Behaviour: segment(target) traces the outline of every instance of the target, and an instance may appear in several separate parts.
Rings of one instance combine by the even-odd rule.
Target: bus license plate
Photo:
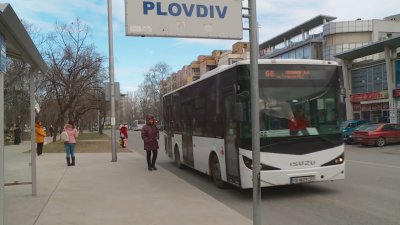
[[[291,177],[290,179],[290,183],[293,184],[306,183],[313,182],[315,180],[315,176],[300,176],[298,177]]]

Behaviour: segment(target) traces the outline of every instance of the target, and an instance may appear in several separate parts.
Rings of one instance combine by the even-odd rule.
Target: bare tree
[[[101,90],[100,85],[106,78],[106,74],[102,65],[104,58],[97,53],[94,45],[88,42],[89,27],[77,19],[69,25],[63,24],[56,24],[56,31],[51,34],[44,55],[50,68],[41,81],[41,87],[44,94],[42,98],[38,100],[39,104],[44,105],[57,103],[58,109],[56,113],[55,130],[59,131],[67,120],[74,120],[78,123],[81,116],[90,110],[98,109],[96,102],[92,97],[97,95]],[[53,114],[56,112],[48,112]]]
[[[165,63],[159,62],[151,68],[149,70],[145,75],[144,87],[148,89],[146,93],[147,95],[146,103],[150,104],[149,108],[152,112],[157,118],[161,118],[162,112],[162,95],[166,93],[165,81],[171,70],[170,66]]]

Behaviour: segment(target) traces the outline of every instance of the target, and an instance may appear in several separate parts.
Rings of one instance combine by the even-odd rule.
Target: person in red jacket
[[[121,147],[125,148],[126,146],[126,142],[128,138],[128,129],[126,124],[122,125],[121,124],[120,130],[121,146]]]
[[[304,112],[302,108],[299,108],[295,114],[294,113],[294,118],[291,119],[288,123],[288,127],[290,131],[291,134],[294,135],[298,134],[298,132],[305,129],[310,126],[309,122],[306,119],[304,115]]]
[[[146,125],[142,128],[141,135],[142,139],[144,143],[144,150],[146,150],[147,156],[147,161],[148,169],[149,171],[158,169],[155,166],[155,162],[156,162],[159,145],[158,144],[159,135],[159,131],[157,127],[156,126],[156,121],[153,115],[148,115],[146,119]],[[152,158],[151,154],[153,154]]]

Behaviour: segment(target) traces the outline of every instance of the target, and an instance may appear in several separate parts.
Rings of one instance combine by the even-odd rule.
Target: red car
[[[381,123],[377,124],[371,124],[363,130],[357,131],[357,130],[353,132],[353,137],[355,141],[355,143],[359,143],[363,145],[375,145],[379,147],[381,147],[389,143],[400,143],[400,124],[386,123]]]

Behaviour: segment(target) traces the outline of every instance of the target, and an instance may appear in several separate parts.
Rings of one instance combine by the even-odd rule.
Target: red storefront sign
[[[386,90],[387,91],[376,92],[364,93],[360,94],[356,94],[350,95],[350,101],[353,102],[357,102],[369,100],[384,99],[388,97],[388,91]]]

